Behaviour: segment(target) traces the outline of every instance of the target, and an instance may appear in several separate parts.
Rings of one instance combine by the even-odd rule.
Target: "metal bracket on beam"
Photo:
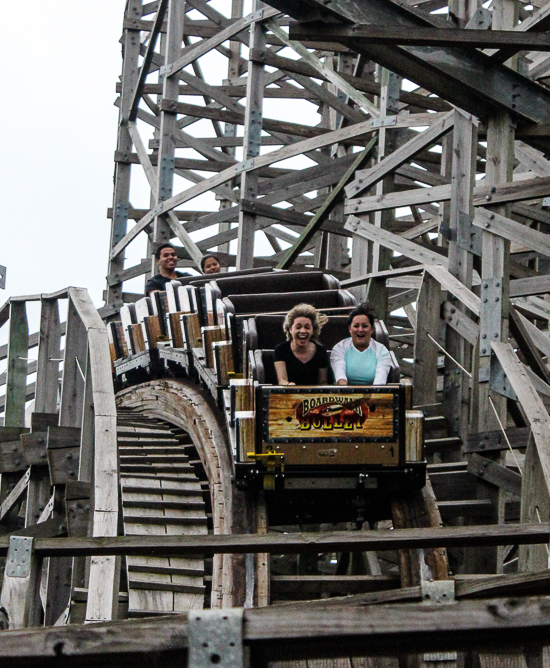
[[[422,602],[428,604],[447,604],[455,602],[455,584],[454,580],[437,580],[435,581],[422,581],[421,586]]]
[[[372,120],[370,125],[374,128],[385,127],[389,127],[393,126],[397,124],[397,116],[393,115],[389,116],[380,117]]]
[[[30,572],[31,561],[33,545],[33,537],[10,536],[10,540],[9,545],[6,568],[6,575],[12,577],[25,578],[29,576]]]
[[[490,384],[490,389],[504,396],[513,400],[517,399],[516,393],[512,387],[497,357],[492,351],[490,363],[490,376],[489,380]]]
[[[212,668],[213,664],[220,668],[243,668],[244,664],[243,639],[243,607],[230,609],[190,611],[188,625],[188,637],[189,649],[188,668]]]
[[[481,302],[480,335],[480,356],[491,356],[491,342],[500,342],[501,338],[502,305],[502,290],[503,278],[487,278],[481,280],[481,288],[480,292]]]
[[[459,219],[458,232],[456,241],[459,248],[481,257],[482,251],[482,239],[483,231],[472,224],[472,218],[467,212],[461,211],[459,213]]]

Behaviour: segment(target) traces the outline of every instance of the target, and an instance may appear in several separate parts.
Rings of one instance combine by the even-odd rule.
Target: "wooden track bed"
[[[207,534],[207,522],[201,487],[184,447],[190,440],[186,434],[176,436],[168,424],[127,409],[118,409],[117,433],[120,473],[121,499],[124,535],[194,535]],[[153,557],[134,557],[126,557],[126,568],[129,602],[128,617],[176,613],[204,607],[204,560],[195,558]]]

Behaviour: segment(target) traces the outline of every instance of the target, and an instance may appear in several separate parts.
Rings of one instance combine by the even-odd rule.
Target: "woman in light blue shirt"
[[[333,349],[331,355],[331,364],[335,378],[335,382],[339,385],[386,385],[388,374],[392,365],[388,348],[373,339],[375,317],[367,304],[362,304],[351,312],[348,319],[348,326],[351,337],[339,342]]]

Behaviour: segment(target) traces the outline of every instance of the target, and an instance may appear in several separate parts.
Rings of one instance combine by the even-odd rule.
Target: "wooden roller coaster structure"
[[[0,559],[4,559],[0,612],[0,656],[4,665],[102,665],[117,661],[198,666],[212,665],[389,666],[541,668],[547,666],[550,517],[549,230],[550,226],[548,4],[498,0],[483,5],[459,0],[271,0],[269,4],[239,0],[127,0],[123,28],[123,71],[117,87],[119,118],[105,306],[97,311],[83,288],[9,299],[0,312],[8,343],[0,348],[0,413]],[[342,315],[365,298],[375,307],[398,376],[383,388],[280,388],[273,382],[271,350],[282,337],[281,316],[295,301],[308,301],[329,313],[331,332],[342,333]],[[175,244],[180,266],[193,273],[146,299],[134,284],[155,273],[154,250],[169,240]],[[201,257],[214,251],[225,267],[215,282],[199,274]],[[27,304],[40,302],[40,331],[29,335]],[[368,435],[371,407],[388,415]],[[150,187],[140,191],[141,173]]]

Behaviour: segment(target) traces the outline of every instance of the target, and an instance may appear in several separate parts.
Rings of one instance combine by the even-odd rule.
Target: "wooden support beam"
[[[363,192],[373,186],[386,175],[401,166],[419,152],[430,147],[435,142],[452,129],[454,122],[454,112],[450,112],[444,116],[436,123],[387,156],[376,165],[370,169],[358,172],[354,181],[345,188],[346,196],[351,199],[357,197]]]
[[[410,603],[405,614],[401,603],[370,606],[347,605],[339,600],[328,608],[324,605],[275,606],[244,610],[243,641],[250,648],[253,664],[260,664],[272,657],[275,646],[278,660],[287,661],[346,656],[386,656],[421,652],[493,649],[497,645],[510,650],[519,646],[544,644],[550,628],[550,615],[545,597],[533,597],[520,601],[514,599],[462,600],[451,605]],[[83,626],[75,625],[57,629],[40,629],[3,634],[0,657],[5,662],[23,661],[30,668],[41,666],[49,668],[59,662],[59,652],[71,647],[71,657],[87,668],[95,668],[105,664],[131,662],[140,668],[150,662],[150,656],[161,653],[166,666],[182,665],[188,649],[187,614],[170,618],[135,620],[130,624],[102,624]],[[172,638],[168,646],[166,636]]]
[[[297,40],[313,40],[350,43],[357,39],[364,39],[373,44],[424,46],[455,46],[465,48],[500,48],[504,47],[516,50],[550,51],[550,35],[538,33],[522,33],[512,30],[469,30],[445,28],[410,27],[406,30],[396,27],[357,23],[351,26],[336,25],[308,24],[303,26],[299,23],[292,22],[289,27],[289,38]]]
[[[509,449],[508,440],[513,448],[526,448],[530,432],[530,427],[507,428],[505,437],[501,430],[490,431],[481,433],[471,434],[466,437],[463,444],[463,453],[479,453],[491,451],[501,451]]]
[[[6,392],[4,426],[9,427],[22,427],[24,422],[27,382],[27,366],[28,344],[29,337],[26,310],[26,304],[22,302],[11,302],[9,309],[10,315],[7,370]]]
[[[29,468],[23,475],[19,481],[0,506],[0,523],[6,515],[20,498],[27,488],[30,477],[31,469]]]
[[[39,580],[39,566],[40,562],[33,549],[35,539],[30,537],[12,536],[9,539],[9,548],[0,597],[0,607],[5,609],[8,617],[10,629],[19,629],[31,626],[38,626],[40,622],[40,606],[38,594]]]
[[[351,214],[344,226],[347,230],[372,241],[375,241],[398,253],[410,258],[417,262],[424,264],[433,264],[447,266],[447,258],[440,254],[416,244],[388,231],[377,227]]]
[[[353,141],[358,145],[365,144],[365,139],[356,139],[376,130],[379,126],[374,120],[360,123],[292,144],[253,159],[229,167],[210,179],[206,179],[179,194],[173,196],[147,213],[113,248],[111,252],[111,258],[117,257],[134,238],[151,223],[155,216],[166,212],[212,189],[229,181],[240,174],[256,170],[261,167],[268,166],[289,158],[340,142]],[[399,116],[390,122],[393,128],[422,126],[436,122],[439,117],[437,114],[416,114]]]
[[[439,337],[441,290],[440,283],[425,271],[422,284],[417,296],[417,325],[414,350],[414,371],[413,376],[414,398],[414,405],[432,404],[436,402],[438,357],[440,353],[437,347],[429,336],[438,341]]]
[[[133,121],[136,119],[138,108],[146,78],[149,73],[149,69],[152,62],[157,40],[161,30],[168,5],[168,0],[159,0],[157,11],[152,28],[150,33],[145,56],[142,62],[137,81],[133,94],[130,106],[129,120]]]
[[[61,338],[62,330],[59,320],[59,308],[57,300],[47,299],[42,299],[41,304],[40,326],[36,386],[35,405],[34,409],[38,413],[52,413],[57,412],[59,385],[59,368],[61,356]]]
[[[538,523],[409,529],[397,529],[390,531],[362,532],[332,532],[289,534],[245,534],[188,536],[184,542],[178,536],[140,536],[39,539],[35,540],[35,552],[42,557],[57,556],[151,555],[155,553],[170,556],[258,553],[282,554],[315,551],[360,551],[446,547],[473,547],[509,544],[541,544],[550,542],[550,523]],[[7,555],[8,543],[6,537],[0,536],[0,555]]]
[[[468,464],[468,471],[472,474],[516,496],[521,496],[521,475],[505,467],[500,464],[480,455],[473,453],[470,458]]]
[[[264,64],[251,61],[248,66],[248,72],[246,102],[246,108],[244,124],[243,160],[248,161],[253,161],[258,158],[260,154],[263,114]],[[236,270],[251,268],[253,264],[255,234],[257,221],[255,214],[240,210],[239,215],[239,224]],[[255,200],[258,194],[259,178],[257,171],[245,171],[241,178],[241,192],[248,199]],[[250,28],[249,49],[264,50],[266,45],[266,29],[262,22],[254,20]],[[262,3],[257,0],[253,0],[253,12],[259,12],[263,17]]]
[[[289,248],[283,258],[277,265],[277,269],[286,269],[290,267],[298,255],[302,252],[313,236],[321,227],[332,211],[341,195],[346,185],[355,173],[364,163],[369,157],[376,143],[376,139],[374,137],[362,152],[357,157],[354,162],[341,179],[337,186],[333,188],[326,199],[302,233],[294,245]]]

